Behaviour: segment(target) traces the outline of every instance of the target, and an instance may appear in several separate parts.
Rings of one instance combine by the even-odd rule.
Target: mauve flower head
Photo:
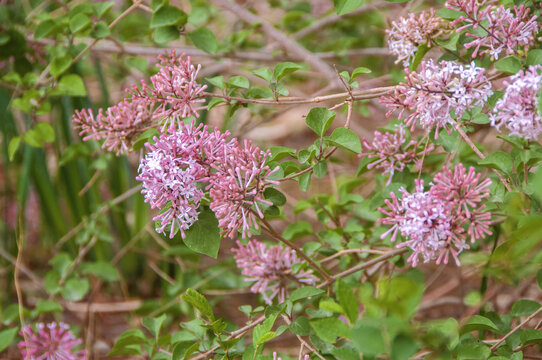
[[[118,155],[129,152],[135,140],[145,131],[153,126],[151,108],[145,101],[139,100],[130,101],[124,100],[118,104],[109,108],[104,112],[101,108],[95,118],[91,109],[76,110],[72,120],[75,125],[75,129],[79,130],[79,135],[84,136],[82,140],[105,140],[101,147],[109,152],[114,152]]]
[[[242,269],[242,274],[246,276],[245,281],[254,283],[251,287],[251,292],[262,294],[267,304],[271,304],[273,299],[277,296],[279,302],[285,301],[287,292],[287,286],[293,281],[305,285],[314,285],[318,279],[313,274],[312,270],[300,270],[295,273],[292,270],[292,266],[302,262],[297,256],[294,250],[283,248],[280,246],[268,246],[255,240],[250,240],[247,245],[243,245],[239,242],[237,242],[239,248],[231,250],[235,253],[235,258],[238,268]]]
[[[405,119],[406,124],[413,129],[417,123],[427,131],[435,129],[435,140],[441,128],[445,128],[449,132],[451,127],[457,123],[451,114],[451,110],[455,113],[456,119],[461,118],[465,111],[477,106],[482,106],[493,93],[491,89],[491,84],[485,75],[485,70],[477,66],[473,63],[465,65],[452,61],[442,61],[436,64],[432,59],[421,63],[419,71],[411,72],[406,69],[407,75],[406,82],[396,86],[394,92],[384,96],[381,100],[390,109],[385,116],[390,116],[394,111],[399,110],[399,120],[403,117],[404,111],[411,112]]]
[[[503,52],[509,55],[515,55],[522,47],[526,51],[534,43],[535,37],[539,30],[536,15],[529,15],[530,9],[523,5],[515,6],[511,9],[504,6],[505,5],[496,6],[485,0],[481,1],[473,0],[448,0],[445,5],[447,8],[465,13],[451,23],[454,26],[462,22],[466,23],[455,31],[460,32],[469,27],[476,31],[472,33],[468,32],[466,35],[474,40],[464,45],[467,48],[474,48],[473,57],[477,57],[479,53],[489,53],[492,59],[498,59]]]
[[[471,243],[492,233],[489,229],[491,214],[485,210],[486,206],[481,203],[483,199],[488,197],[491,181],[487,179],[480,181],[481,175],[476,173],[472,167],[467,172],[461,163],[453,172],[446,168],[434,177],[433,183],[429,191],[424,191],[424,184],[422,180],[416,180],[415,192],[410,193],[401,187],[402,196],[399,200],[395,194],[391,193],[391,200],[385,200],[386,208],[378,209],[386,216],[378,220],[383,224],[393,226],[381,236],[384,238],[391,234],[391,241],[395,242],[399,234],[407,239],[396,247],[408,247],[413,251],[408,260],[413,266],[417,266],[420,256],[427,262],[436,258],[436,263],[448,263],[449,257],[453,257],[457,265],[459,265],[458,255],[464,250],[469,248],[466,237],[470,236]]]
[[[375,160],[367,165],[368,169],[376,168],[382,171],[383,175],[389,176],[386,186],[390,184],[395,171],[402,172],[406,165],[413,163],[419,167],[423,156],[435,148],[432,144],[428,145],[425,149],[421,149],[417,141],[413,140],[406,142],[406,129],[402,123],[392,132],[385,132],[375,131],[373,141],[369,142],[366,138],[362,140],[362,152],[358,157],[366,156]]]
[[[431,39],[436,36],[441,29],[443,24],[442,20],[436,16],[434,9],[427,11],[423,11],[418,14],[411,14],[407,17],[403,17],[396,21],[392,22],[392,28],[385,31],[388,37],[388,47],[391,54],[397,56],[396,64],[402,60],[403,66],[408,67],[410,60],[415,56],[418,46],[426,43],[430,46]]]
[[[28,360],[84,360],[87,358],[85,350],[75,350],[74,348],[81,344],[82,340],[75,337],[69,329],[68,325],[64,323],[59,323],[53,322],[48,324],[40,323],[35,324],[35,330],[29,325],[25,326],[20,332],[23,340],[19,342],[18,347],[21,351],[23,359]]]
[[[270,152],[265,152],[245,139],[242,146],[234,138],[233,142],[222,144],[222,153],[217,155],[217,161],[212,165],[214,172],[210,175],[208,189],[211,200],[210,207],[214,212],[219,222],[219,226],[223,235],[233,238],[237,235],[237,231],[241,229],[243,237],[251,237],[250,228],[258,228],[256,217],[264,218],[258,202],[272,206],[270,201],[265,200],[263,192],[268,185],[278,185],[277,181],[269,179],[270,175],[277,171],[278,167],[271,169],[265,164]]]
[[[522,137],[528,140],[536,141],[542,132],[542,117],[540,113],[540,108],[539,99],[542,81],[542,66],[538,65],[536,66],[530,66],[526,71],[520,70],[518,73],[511,77],[509,82],[505,82],[506,89],[503,97],[497,101],[494,112],[490,117],[491,125],[495,127],[499,130],[503,125],[509,130],[510,135]]]

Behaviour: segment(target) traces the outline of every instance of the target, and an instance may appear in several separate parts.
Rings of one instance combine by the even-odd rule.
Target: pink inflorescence
[[[427,43],[429,47],[431,39],[436,36],[442,28],[443,23],[441,19],[436,15],[434,9],[427,11],[423,11],[418,14],[411,14],[407,17],[401,18],[397,21],[392,22],[392,28],[385,31],[388,37],[388,47],[391,54],[397,56],[397,62],[403,61],[403,66],[407,67],[411,59],[415,56],[418,46]]]
[[[84,136],[82,140],[105,140],[101,147],[109,152],[115,152],[119,155],[129,152],[135,140],[146,130],[154,126],[152,120],[152,114],[149,105],[143,101],[128,101],[124,100],[118,104],[109,108],[105,112],[101,108],[96,116],[94,116],[91,109],[83,109],[80,111],[76,111],[72,121],[75,123],[75,129],[79,130],[79,135]]]
[[[482,106],[493,93],[491,89],[491,83],[485,75],[485,70],[472,64],[465,65],[450,61],[443,61],[435,64],[432,60],[421,62],[421,70],[414,72],[407,71],[406,83],[402,83],[395,87],[394,92],[383,96],[381,101],[390,109],[385,116],[390,116],[395,110],[399,111],[399,120],[403,117],[404,111],[411,112],[405,119],[406,124],[413,129],[417,123],[428,131],[435,129],[435,139],[438,138],[439,128],[445,128],[449,132],[449,126],[453,126],[456,122],[452,116],[451,111],[455,113],[457,119],[461,118],[465,111],[477,106]]]
[[[205,190],[209,190],[210,206],[218,220],[222,235],[234,238],[240,228],[244,237],[250,237],[250,227],[257,227],[256,217],[264,218],[258,202],[273,205],[263,198],[263,192],[267,186],[279,183],[268,178],[279,168],[271,169],[265,163],[269,153],[261,150],[246,140],[242,145],[235,139],[227,141],[228,132],[222,133],[216,129],[211,130],[202,125],[197,126],[181,124],[176,132],[166,133],[155,139],[155,145],[146,144],[148,152],[140,164],[137,180],[142,181],[145,201],[150,203],[151,207],[160,209],[161,213],[152,219],[160,222],[156,230],[162,234],[169,225],[169,237],[173,238],[177,228],[185,238],[185,232],[198,218],[198,209]]]
[[[198,84],[196,80],[201,65],[195,66],[191,64],[190,58],[182,55],[178,58],[173,50],[166,56],[159,56],[159,72],[150,78],[151,87],[143,80],[140,88],[135,85],[125,91],[130,95],[118,104],[105,110],[100,109],[96,118],[90,109],[84,109],[76,112],[73,118],[76,128],[80,130],[80,135],[85,135],[84,140],[105,140],[103,148],[111,152],[115,151],[118,155],[128,152],[132,144],[146,129],[159,127],[162,123],[162,131],[181,126],[182,120],[189,116],[199,117],[197,105],[206,100],[201,96],[207,85]]]
[[[433,150],[434,146],[431,144],[425,148],[420,148],[418,142],[414,140],[406,142],[406,130],[404,125],[400,125],[392,132],[383,132],[375,131],[373,141],[369,142],[366,138],[362,140],[362,152],[358,157],[366,156],[375,160],[367,165],[368,169],[376,168],[382,171],[383,175],[389,175],[387,185],[390,184],[395,171],[402,172],[407,164],[414,164],[419,167],[421,166],[421,160],[423,156]]]
[[[69,329],[68,325],[64,323],[59,323],[53,322],[48,324],[38,323],[35,325],[36,331],[29,325],[26,326],[19,332],[23,339],[17,346],[21,351],[23,359],[28,360],[84,360],[87,358],[85,350],[75,350],[74,348],[81,344],[82,340],[75,337]]]
[[[456,29],[458,33],[468,28],[473,28],[474,32],[468,32],[466,35],[474,40],[465,45],[466,48],[474,48],[473,57],[476,57],[480,53],[489,53],[492,59],[498,59],[503,52],[509,55],[517,54],[523,46],[525,51],[532,45],[539,30],[536,15],[530,15],[530,9],[522,5],[513,7],[512,10],[502,5],[498,6],[490,4],[490,1],[484,0],[448,0],[445,5],[449,9],[463,12],[465,14],[452,22],[453,27],[462,22],[466,24]]]
[[[279,302],[285,301],[287,292],[287,286],[293,280],[298,283],[312,285],[317,281],[317,277],[314,276],[312,270],[300,270],[295,273],[291,270],[293,266],[301,262],[298,258],[294,250],[283,248],[279,246],[268,246],[255,240],[250,240],[246,246],[238,242],[238,249],[233,249],[238,269],[242,269],[242,274],[247,276],[246,281],[251,282],[255,282],[251,288],[251,292],[262,294],[267,304],[271,304],[273,298],[278,297]]]
[[[435,176],[429,191],[424,191],[424,185],[423,180],[416,180],[416,187],[414,192],[410,193],[401,187],[402,198],[398,199],[395,194],[391,192],[391,200],[385,200],[388,209],[379,209],[386,217],[379,219],[381,223],[393,226],[381,236],[384,238],[391,234],[391,241],[395,242],[399,234],[405,237],[406,241],[399,243],[397,247],[409,247],[413,252],[407,260],[417,267],[420,255],[427,262],[436,258],[436,264],[447,263],[451,255],[459,266],[458,254],[469,247],[466,240],[469,236],[471,242],[491,234],[489,230],[491,215],[481,203],[483,199],[489,197],[490,178],[480,181],[481,175],[476,173],[472,166],[468,171],[459,163],[453,172],[444,167],[442,172]]]
[[[504,95],[496,104],[494,113],[490,116],[491,124],[499,130],[503,125],[510,131],[510,135],[522,137],[528,140],[532,140],[536,141],[542,133],[542,117],[540,113],[540,108],[539,99],[542,82],[542,66],[530,66],[525,72],[521,70],[515,75],[510,78],[510,82],[505,82],[506,88]]]

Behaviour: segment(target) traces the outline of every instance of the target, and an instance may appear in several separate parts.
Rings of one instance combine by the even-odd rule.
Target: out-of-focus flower
[[[506,88],[504,95],[496,104],[494,113],[490,117],[491,125],[500,130],[500,127],[504,125],[509,131],[510,135],[522,137],[528,140],[532,140],[536,141],[542,133],[542,118],[539,109],[539,99],[542,82],[542,66],[530,66],[526,71],[520,70],[518,73],[511,77],[509,82],[505,82]]]
[[[393,192],[390,200],[385,200],[388,209],[378,209],[386,216],[378,220],[384,224],[393,226],[381,236],[384,238],[391,234],[391,241],[395,242],[399,234],[407,239],[400,243],[396,247],[408,247],[413,251],[408,260],[413,266],[417,266],[420,256],[427,262],[436,258],[436,263],[448,263],[450,254],[459,266],[458,254],[469,247],[466,240],[469,235],[471,242],[491,234],[489,227],[491,214],[485,211],[486,206],[480,203],[489,196],[489,187],[491,182],[488,178],[480,182],[481,175],[476,173],[472,166],[467,173],[462,164],[458,164],[453,173],[444,167],[442,172],[436,175],[429,191],[424,191],[424,182],[416,180],[416,187],[414,192],[410,193],[403,188],[399,189],[402,194],[400,201]]]
[[[406,69],[407,75],[406,82],[396,86],[394,92],[384,96],[380,100],[390,109],[385,116],[390,116],[394,111],[399,110],[399,120],[403,117],[405,111],[411,112],[405,119],[406,124],[413,129],[417,122],[425,131],[435,130],[435,138],[438,138],[439,129],[444,128],[450,132],[450,127],[456,123],[450,112],[454,111],[456,119],[460,119],[464,112],[476,106],[482,106],[493,93],[491,89],[491,83],[485,75],[485,70],[472,64],[465,65],[450,61],[443,61],[437,64],[431,60],[422,62],[420,70],[416,72],[410,72]]]
[[[29,324],[19,332],[23,339],[17,346],[21,351],[24,360],[83,360],[87,359],[85,350],[75,350],[74,348],[81,344],[82,340],[75,337],[69,329],[68,325],[64,323],[59,323],[54,322],[46,324],[40,323],[35,324],[36,332]]]
[[[211,199],[210,207],[215,213],[218,219],[222,234],[231,238],[236,236],[238,229],[241,229],[243,237],[250,237],[250,227],[258,228],[256,214],[263,219],[263,214],[257,203],[259,202],[269,205],[273,204],[263,198],[263,190],[270,184],[278,185],[278,181],[270,180],[269,176],[279,169],[278,167],[272,170],[265,163],[270,151],[265,152],[256,146],[252,145],[250,141],[245,140],[242,147],[237,141],[224,146],[223,155],[213,165],[214,173],[210,176],[208,188]]]
[[[367,139],[362,139],[362,152],[358,157],[366,156],[375,160],[367,165],[368,169],[376,168],[382,171],[383,175],[389,175],[387,185],[390,184],[395,171],[402,172],[406,165],[413,163],[420,167],[421,158],[435,148],[432,144],[428,145],[425,149],[421,149],[417,141],[413,140],[406,142],[406,131],[403,125],[399,125],[393,133],[375,131],[373,140],[370,144]]]
[[[510,55],[516,54],[523,46],[526,51],[532,45],[539,30],[536,15],[530,15],[530,9],[523,5],[515,6],[511,9],[507,8],[502,5],[498,6],[490,4],[487,0],[448,0],[445,5],[449,9],[463,12],[465,14],[452,22],[453,27],[462,22],[466,23],[455,31],[460,32],[467,28],[472,28],[475,32],[465,34],[475,40],[465,44],[465,48],[474,48],[473,57],[476,57],[480,53],[489,53],[492,59],[497,59],[503,53]]]
[[[273,298],[278,297],[279,302],[285,301],[287,292],[287,286],[292,283],[292,280],[300,284],[309,285],[313,285],[318,279],[313,274],[312,270],[300,270],[295,273],[291,270],[293,266],[301,262],[298,258],[294,250],[283,248],[279,246],[268,246],[255,240],[250,240],[246,246],[238,242],[238,249],[233,249],[238,269],[242,269],[242,274],[248,277],[244,281],[255,282],[251,287],[251,292],[262,294],[267,304],[271,304]]]
[[[437,36],[443,25],[442,19],[436,15],[433,8],[428,11],[423,11],[417,14],[411,14],[407,17],[403,17],[396,21],[392,22],[392,28],[385,31],[388,37],[388,47],[391,54],[397,56],[396,63],[402,61],[404,66],[408,67],[410,60],[415,56],[418,46],[427,43],[430,47],[430,42],[433,37]]]
[[[128,101],[124,100],[118,104],[109,108],[104,112],[101,108],[95,118],[91,109],[76,110],[72,120],[79,131],[79,135],[84,136],[82,140],[105,140],[102,147],[109,152],[114,152],[118,155],[128,153],[133,144],[144,131],[155,126],[153,123],[151,110],[149,106],[145,101],[139,100]]]

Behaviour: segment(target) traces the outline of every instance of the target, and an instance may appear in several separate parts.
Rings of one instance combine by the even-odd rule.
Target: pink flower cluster
[[[283,248],[279,246],[268,246],[255,240],[250,240],[246,246],[238,242],[238,249],[233,249],[238,269],[242,269],[242,274],[248,277],[244,281],[255,282],[251,288],[251,292],[262,294],[267,304],[271,304],[273,298],[278,297],[279,302],[285,301],[287,292],[287,285],[291,283],[291,280],[301,284],[313,285],[317,281],[317,277],[313,275],[312,270],[300,270],[296,273],[291,272],[293,265],[301,262],[294,250]]]
[[[190,57],[181,56],[177,58],[174,49],[168,56],[159,56],[159,72],[150,78],[152,86],[147,85],[143,80],[140,89],[135,85],[125,91],[131,95],[118,104],[104,111],[100,109],[96,118],[90,109],[84,109],[75,113],[73,120],[81,135],[85,136],[82,140],[105,140],[103,148],[118,155],[128,152],[139,135],[149,128],[155,128],[162,124],[162,132],[167,128],[172,129],[179,126],[182,119],[192,115],[199,117],[197,104],[204,102],[202,94],[206,87],[197,83],[196,79],[201,66],[194,67],[190,61]]]
[[[421,69],[415,73],[407,70],[406,83],[402,83],[395,87],[394,92],[384,96],[380,100],[390,109],[385,116],[390,116],[394,111],[399,110],[399,119],[401,119],[405,111],[411,112],[404,120],[413,129],[417,122],[427,131],[434,129],[436,140],[440,128],[445,128],[450,133],[449,125],[453,125],[457,122],[451,114],[453,110],[456,119],[461,118],[465,111],[477,106],[482,106],[493,93],[491,89],[491,83],[485,75],[485,70],[472,64],[465,65],[450,61],[443,61],[437,64],[430,60],[421,63]]]
[[[418,141],[412,140],[406,143],[406,131],[404,125],[399,125],[394,132],[383,132],[375,131],[373,140],[370,144],[367,139],[362,139],[362,152],[358,157],[366,156],[375,160],[367,165],[368,169],[376,168],[382,171],[383,175],[389,176],[386,186],[390,184],[395,171],[402,172],[407,164],[414,164],[419,168],[421,165],[421,160],[425,154],[431,152],[435,147],[431,144],[424,149],[419,146]]]
[[[235,139],[227,140],[228,133],[222,133],[216,129],[211,131],[206,126],[180,123],[178,131],[162,134],[159,139],[155,137],[155,144],[146,144],[148,152],[140,164],[137,180],[142,181],[145,201],[150,203],[151,207],[163,210],[152,220],[160,222],[156,230],[162,234],[169,225],[169,237],[173,238],[178,228],[182,237],[186,236],[185,232],[198,218],[198,209],[205,190],[209,190],[210,207],[216,215],[223,235],[234,238],[240,228],[244,237],[250,237],[250,227],[257,227],[256,216],[263,218],[263,214],[257,203],[272,204],[263,198],[263,192],[267,186],[279,183],[267,178],[279,168],[272,170],[265,163],[269,153],[261,150],[246,140],[241,144]]]
[[[504,95],[496,104],[494,113],[490,117],[491,125],[499,129],[503,125],[510,131],[510,135],[523,137],[528,140],[536,141],[542,133],[542,117],[540,113],[540,106],[539,99],[542,83],[542,66],[530,66],[525,72],[521,70],[516,74],[510,78],[510,82],[505,82],[506,88]]]
[[[408,67],[410,60],[415,56],[418,46],[426,43],[430,46],[431,39],[437,36],[443,25],[442,20],[436,16],[434,9],[427,11],[423,11],[418,14],[411,14],[407,17],[403,17],[396,21],[392,22],[392,28],[385,31],[388,37],[388,47],[391,54],[397,56],[397,63],[403,61],[403,66]]]
[[[523,46],[526,51],[534,41],[539,29],[536,15],[529,15],[530,9],[522,5],[513,7],[512,10],[503,6],[491,5],[489,0],[448,0],[445,5],[446,8],[462,12],[465,14],[452,22],[453,27],[462,22],[466,23],[455,31],[460,32],[471,27],[474,32],[465,34],[474,40],[465,45],[466,48],[474,48],[473,57],[476,57],[480,53],[489,53],[492,59],[498,59],[503,52],[509,55],[516,54]],[[479,48],[483,48],[482,52]]]
[[[64,323],[58,323],[54,322],[46,324],[40,323],[35,325],[36,331],[28,325],[21,330],[20,334],[24,339],[17,345],[21,351],[23,359],[28,360],[84,360],[87,358],[85,350],[75,350],[74,348],[81,344],[82,340],[75,337],[69,329],[68,325]]]
[[[386,200],[387,209],[379,209],[386,217],[379,219],[382,224],[393,226],[381,236],[384,238],[391,234],[391,241],[394,242],[400,233],[407,240],[397,245],[398,248],[407,247],[413,251],[408,260],[413,266],[417,266],[420,255],[427,262],[436,258],[437,265],[443,262],[447,265],[450,254],[459,266],[458,254],[469,247],[466,239],[470,237],[471,243],[492,233],[489,229],[491,214],[485,210],[486,206],[481,204],[484,198],[489,197],[490,178],[480,181],[481,175],[476,173],[472,166],[468,171],[460,163],[453,172],[444,167],[442,172],[435,176],[429,191],[424,191],[424,180],[416,180],[415,192],[410,193],[403,188],[399,189],[402,194],[400,201],[393,192],[390,200]]]

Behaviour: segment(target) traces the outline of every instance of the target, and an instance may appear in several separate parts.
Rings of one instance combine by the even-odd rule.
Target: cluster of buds
[[[196,67],[191,64],[190,57],[177,57],[173,49],[168,56],[159,56],[159,72],[150,78],[151,87],[143,80],[141,88],[134,85],[125,91],[130,95],[118,104],[105,110],[100,109],[95,117],[90,109],[84,109],[75,113],[73,120],[84,140],[105,140],[102,147],[110,152],[115,152],[119,155],[129,152],[134,142],[146,129],[159,127],[162,123],[162,131],[180,126],[183,119],[189,116],[199,117],[197,105],[205,101],[201,96],[207,85],[199,85],[196,80],[201,64]]]
[[[381,236],[384,238],[391,234],[391,241],[395,242],[399,234],[407,239],[400,243],[396,247],[407,247],[411,249],[412,253],[408,260],[413,266],[417,266],[420,256],[427,262],[436,258],[436,264],[447,263],[451,255],[459,266],[458,254],[469,248],[468,239],[472,242],[491,234],[489,230],[491,215],[481,203],[483,199],[489,197],[490,178],[480,181],[481,175],[476,173],[472,166],[468,171],[460,163],[453,172],[446,168],[435,176],[429,191],[424,191],[424,180],[416,180],[415,192],[410,193],[403,188],[399,189],[402,195],[400,200],[393,192],[390,200],[386,200],[387,209],[379,209],[386,217],[379,219],[382,224],[393,226]]]
[[[434,129],[436,139],[441,128],[445,128],[450,133],[450,127],[457,123],[451,114],[452,110],[457,120],[468,110],[478,106],[482,106],[493,93],[491,89],[491,83],[485,75],[485,70],[472,64],[464,65],[451,61],[443,61],[438,64],[429,59],[421,63],[420,71],[412,72],[407,71],[406,83],[402,83],[395,87],[394,92],[383,96],[381,101],[390,109],[385,116],[390,116],[394,111],[399,110],[399,120],[403,117],[405,111],[411,112],[405,118],[405,122],[413,129],[417,123],[427,131]]]
[[[542,66],[531,66],[525,72],[521,70],[515,75],[511,77],[509,82],[505,82],[506,88],[504,95],[496,104],[494,113],[490,115],[491,124],[499,130],[503,125],[509,130],[510,135],[523,137],[528,140],[536,141],[542,133],[542,118],[540,112],[540,106],[539,99],[542,83]]]
[[[436,15],[434,8],[427,11],[423,11],[418,14],[411,14],[407,17],[401,18],[397,21],[392,22],[392,27],[386,31],[388,39],[388,46],[390,53],[397,57],[396,63],[403,61],[403,66],[408,67],[409,63],[414,57],[419,46],[423,44],[431,45],[431,40],[439,35],[443,25],[442,19]]]
[[[250,227],[257,227],[256,216],[264,218],[258,202],[273,205],[262,197],[266,186],[279,184],[269,178],[278,168],[271,170],[265,163],[269,153],[246,141],[241,144],[235,139],[227,140],[229,132],[223,133],[216,129],[211,130],[204,126],[186,125],[181,123],[176,131],[162,134],[160,138],[154,137],[155,144],[146,144],[148,152],[141,162],[139,168],[139,174],[136,179],[142,182],[145,201],[150,203],[151,207],[160,209],[161,213],[154,217],[153,221],[159,221],[156,231],[162,234],[169,225],[169,237],[173,238],[178,228],[182,237],[186,236],[185,232],[198,218],[198,209],[205,190],[209,192],[210,206],[218,220],[222,235],[234,238],[240,228],[244,237],[250,237]]]
[[[86,350],[75,350],[75,348],[83,342],[75,337],[69,329],[68,325],[64,323],[59,323],[53,322],[48,324],[40,323],[35,324],[35,330],[29,325],[26,326],[19,332],[23,340],[19,342],[18,347],[21,351],[23,360],[51,360],[55,359],[72,360],[87,360]]]
[[[400,125],[392,132],[383,132],[375,131],[373,141],[369,142],[366,138],[362,140],[362,152],[358,157],[366,156],[371,159],[376,159],[367,165],[368,169],[375,168],[382,171],[383,176],[388,175],[388,180],[386,185],[390,184],[395,171],[402,172],[407,165],[415,164],[419,169],[424,155],[432,151],[435,147],[431,144],[422,149],[416,140],[406,141],[406,130],[404,125]]]
[[[292,283],[292,280],[297,283],[307,285],[314,285],[318,278],[313,275],[312,270],[300,270],[294,273],[293,268],[295,264],[301,263],[294,250],[282,248],[281,246],[268,246],[255,240],[250,240],[246,246],[238,242],[238,249],[233,249],[238,269],[242,269],[242,274],[246,276],[246,281],[255,283],[251,286],[251,292],[262,294],[267,304],[271,304],[273,298],[278,297],[279,302],[285,301],[288,289],[287,286]]]
[[[474,40],[465,45],[466,48],[474,48],[473,57],[477,57],[478,54],[489,53],[490,57],[497,60],[502,53],[510,55],[517,54],[522,47],[526,51],[534,41],[539,29],[536,15],[530,15],[530,9],[523,5],[515,6],[511,9],[507,8],[503,5],[498,6],[490,4],[489,0],[448,0],[445,5],[446,8],[465,13],[451,23],[454,26],[460,23],[464,23],[464,25],[457,28],[457,33],[472,27],[473,32],[468,32],[466,35]]]

